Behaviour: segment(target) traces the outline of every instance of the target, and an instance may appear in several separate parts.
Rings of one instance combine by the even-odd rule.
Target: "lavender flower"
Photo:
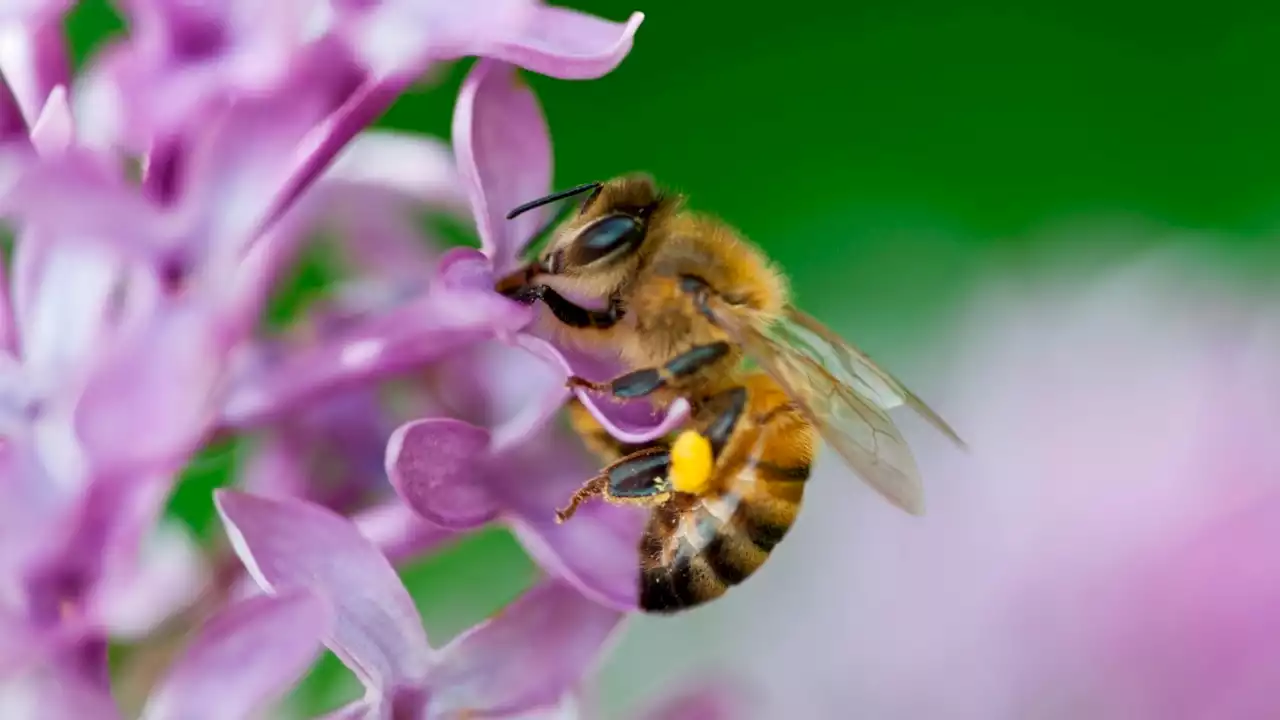
[[[385,557],[346,520],[322,508],[296,500],[275,500],[221,490],[216,502],[238,553],[264,592],[279,593],[301,588],[316,593],[335,608],[335,625],[325,642],[366,685],[366,698],[338,712],[338,717],[449,717],[466,715],[511,715],[551,707],[574,689],[620,624],[624,615],[595,604],[556,580],[544,581],[495,617],[466,632],[439,651],[431,649],[412,602]]]
[[[636,571],[644,515],[636,510],[599,504],[584,508],[572,524],[556,525],[554,512],[592,472],[591,466],[545,426],[548,418],[569,398],[563,382],[570,373],[603,380],[619,371],[616,358],[586,356],[527,333],[515,337],[512,344],[525,351],[497,361],[508,364],[484,373],[485,378],[519,378],[523,396],[518,413],[502,414],[503,422],[483,427],[455,417],[417,420],[399,427],[389,442],[387,472],[401,497],[426,520],[443,527],[466,531],[500,519],[507,523],[541,567],[611,607],[634,610],[638,602]],[[485,252],[455,250],[443,259],[441,274],[477,292],[491,290],[495,277],[516,264],[516,253],[546,220],[544,211],[531,212],[509,222],[503,219],[506,209],[549,192],[551,155],[547,128],[536,99],[528,88],[513,81],[512,67],[482,60],[465,80],[454,115],[454,145]],[[589,393],[578,396],[617,437],[636,443],[665,435],[687,418],[688,406],[681,401],[662,415],[654,415],[646,403],[603,404]],[[491,381],[475,389],[489,406],[515,394],[516,387],[497,387]],[[549,370],[533,377],[514,366],[538,360]]]
[[[195,5],[171,0],[132,0],[122,9],[132,32],[92,58],[84,75],[72,82],[59,28],[67,2],[26,2],[0,10],[0,214],[17,232],[13,266],[0,291],[0,489],[7,497],[0,518],[0,678],[11,678],[3,697],[18,697],[54,683],[100,699],[106,689],[106,637],[145,633],[190,602],[209,578],[186,536],[158,522],[174,479],[196,450],[215,434],[266,429],[265,466],[311,476],[310,452],[355,427],[338,421],[299,423],[308,412],[321,421],[317,398],[359,409],[352,422],[380,416],[366,391],[374,381],[414,369],[491,338],[515,338],[533,314],[476,283],[465,263],[431,258],[393,272],[387,258],[414,236],[404,208],[421,204],[460,208],[463,198],[440,145],[394,133],[357,136],[400,92],[437,62],[477,53],[562,78],[585,79],[607,73],[627,54],[641,15],[619,24],[525,0],[470,6],[419,0],[354,5],[298,0],[275,3],[265,17],[259,4],[239,1]],[[383,281],[374,310],[321,330],[322,342],[282,351],[257,337],[257,322],[276,281],[322,223],[381,246],[349,242],[356,265]],[[363,526],[393,553],[420,551],[447,537],[386,503],[359,511]],[[361,482],[371,480],[370,436],[338,447]],[[563,586],[549,584],[529,597],[567,595]],[[314,476],[286,492],[318,494]],[[456,690],[446,676],[431,688],[441,698]],[[205,671],[179,668],[176,689]],[[462,649],[476,646],[507,625],[498,622]],[[391,674],[387,682],[422,683],[423,677]],[[364,497],[328,501],[353,511]],[[200,602],[226,594],[219,581]],[[539,403],[532,428],[551,411]],[[362,640],[334,631],[349,646]]]

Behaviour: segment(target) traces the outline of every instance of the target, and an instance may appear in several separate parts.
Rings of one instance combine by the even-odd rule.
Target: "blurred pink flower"
[[[216,720],[247,717],[284,694],[318,656],[328,617],[324,604],[303,590],[273,596],[260,596],[231,605],[207,621],[151,693],[141,717],[147,720]],[[9,720],[114,720],[121,717],[110,694],[84,681],[80,675],[56,664],[40,665],[0,684],[0,715]]]
[[[1280,712],[1280,647],[1272,640],[1280,565],[1270,561],[1280,487],[1280,344],[1273,304],[1212,277],[1204,265],[1157,258],[1095,278],[1070,275],[1034,288],[993,279],[955,327],[955,348],[930,354],[943,382],[919,389],[969,440],[972,454],[961,455],[912,418],[903,418],[927,485],[928,514],[911,519],[880,501],[825,451],[793,533],[752,581],[723,599],[718,609],[665,624],[639,623],[620,653],[618,674],[635,677],[626,659],[659,652],[673,659],[672,672],[721,663],[748,675],[765,699],[751,717],[943,718],[965,720],[1102,718],[1199,720],[1273,717]]]
[[[60,18],[69,2],[27,2],[0,11],[0,214],[17,232],[12,268],[0,291],[0,491],[0,624],[14,641],[0,645],[0,674],[36,663],[49,651],[80,661],[86,683],[103,681],[107,634],[149,628],[187,601],[203,580],[194,552],[167,532],[153,572],[138,556],[178,472],[213,432],[262,426],[330,390],[411,368],[481,340],[514,334],[532,317],[527,308],[446,278],[403,296],[383,311],[331,333],[331,341],[268,363],[255,351],[257,326],[270,291],[319,223],[349,223],[370,210],[398,210],[400,219],[358,229],[398,249],[406,239],[405,206],[422,202],[461,206],[455,175],[439,143],[391,134],[356,135],[435,62],[480,52],[563,78],[598,77],[624,58],[642,16],[620,24],[523,0],[474,7],[420,0],[337,6],[316,0],[286,0],[265,10],[250,1],[194,4],[172,0],[132,0],[120,3],[130,34],[92,57],[83,76],[71,80]],[[407,535],[387,541],[400,549],[439,538],[400,523]],[[386,17],[419,18],[408,42]],[[370,204],[343,213],[337,196]],[[387,529],[386,515],[371,511],[372,529]],[[136,160],[142,172],[138,183],[128,173]]]
[[[385,557],[347,520],[320,507],[297,500],[273,500],[226,490],[217,492],[217,505],[237,553],[264,592],[275,594],[304,588],[324,599],[335,611],[335,625],[324,641],[365,684],[367,697],[331,715],[344,718],[436,718],[465,716],[467,712],[488,716],[516,715],[553,706],[574,689],[596,662],[625,616],[585,599],[575,590],[555,580],[544,580],[494,617],[467,631],[439,651],[430,647],[414,604]]]

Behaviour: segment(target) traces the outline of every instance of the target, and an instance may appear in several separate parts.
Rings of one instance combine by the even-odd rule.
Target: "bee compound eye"
[[[586,265],[634,249],[643,240],[644,230],[639,220],[629,215],[612,215],[597,221],[583,230],[576,241],[573,253],[575,263]]]

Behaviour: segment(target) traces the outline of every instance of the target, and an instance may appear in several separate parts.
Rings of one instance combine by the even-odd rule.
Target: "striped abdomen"
[[[751,395],[750,410],[741,418],[733,440],[717,462],[717,493],[701,497],[677,494],[653,510],[641,545],[640,606],[645,612],[672,613],[714,600],[755,573],[788,531],[797,517],[814,455],[816,432],[810,423],[786,404],[786,398],[767,377],[755,375],[746,384]]]

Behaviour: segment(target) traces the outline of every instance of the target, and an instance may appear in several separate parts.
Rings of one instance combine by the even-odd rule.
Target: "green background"
[[[793,276],[801,304],[824,319],[857,329],[857,340],[874,354],[901,357],[947,322],[948,312],[991,273],[1029,274],[1058,270],[1064,263],[1107,263],[1186,229],[1216,238],[1206,250],[1266,280],[1274,267],[1272,234],[1280,215],[1280,83],[1274,82],[1274,48],[1280,48],[1280,12],[1256,1],[1182,6],[1152,2],[951,3],[940,0],[874,0],[855,3],[693,2],[686,0],[604,0],[566,3],[619,21],[636,9],[648,14],[630,57],[611,76],[579,83],[532,76],[553,130],[559,187],[641,169],[690,194],[694,206],[722,215],[767,249]],[[492,531],[405,571],[437,643],[515,596],[532,576],[532,567],[506,533]],[[439,84],[402,99],[381,124],[447,136],[454,97],[466,63],[447,71]],[[205,529],[210,519],[208,491],[235,470],[235,447],[214,450],[196,464],[174,501],[174,512]],[[100,1],[80,8],[69,23],[79,56],[120,25]],[[353,689],[332,659],[300,694],[305,708],[328,707]],[[293,291],[305,291],[309,275]]]

